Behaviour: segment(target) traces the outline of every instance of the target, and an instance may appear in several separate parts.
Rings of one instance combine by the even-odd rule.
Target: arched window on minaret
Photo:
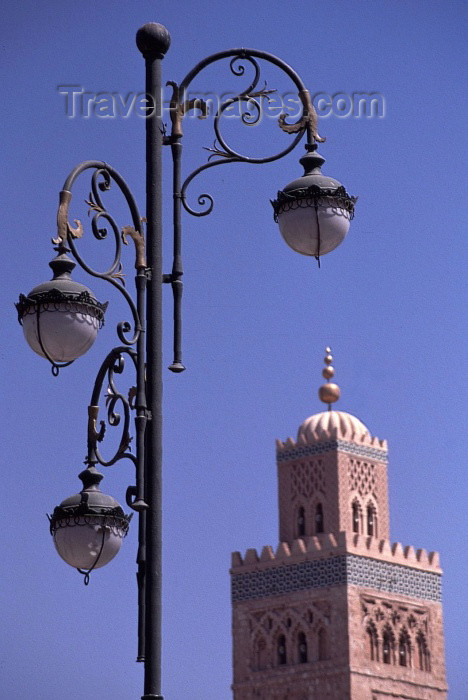
[[[318,636],[317,634],[318,642],[318,661],[324,660],[328,658],[328,644],[327,633],[325,628],[321,627],[318,631]]]
[[[430,660],[430,656],[425,637],[423,633],[419,632],[416,640],[418,651],[418,655],[419,669],[425,671],[431,671]]]
[[[268,664],[268,655],[267,644],[263,636],[259,636],[256,640],[254,647],[254,662],[256,670],[262,670],[267,668]]]
[[[307,641],[306,636],[304,632],[300,631],[297,637],[297,641],[298,659],[299,663],[308,663],[308,652]]]
[[[398,662],[400,666],[411,667],[411,645],[409,636],[407,630],[403,629],[400,634],[399,638],[398,655]]]
[[[374,624],[371,621],[368,626],[366,631],[367,635],[368,655],[369,658],[374,661],[379,661],[378,638],[377,631]]]
[[[388,664],[394,664],[394,636],[392,630],[388,626],[383,630],[382,641],[382,659],[383,663]]]
[[[352,528],[353,532],[358,534],[362,532],[362,510],[359,502],[356,498],[352,504]]]
[[[319,534],[324,532],[324,524],[323,507],[321,503],[317,503],[315,510],[315,533]]]
[[[367,535],[377,537],[377,518],[376,509],[372,502],[367,505]]]
[[[284,665],[287,663],[286,642],[286,637],[282,634],[277,637],[277,665]]]
[[[299,506],[297,513],[297,537],[304,537],[306,534],[306,523],[305,510],[303,506]]]

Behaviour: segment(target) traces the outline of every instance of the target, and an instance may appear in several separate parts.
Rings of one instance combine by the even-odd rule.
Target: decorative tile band
[[[362,445],[342,440],[334,440],[310,445],[298,446],[292,449],[277,452],[277,462],[291,461],[296,459],[325,453],[334,450],[338,450],[358,456],[374,459],[383,462],[388,462],[388,454],[386,450],[378,449],[370,446]]]
[[[347,555],[347,580],[348,584],[368,587],[421,599],[441,601],[441,575],[436,573],[423,571],[402,565],[368,558],[355,555]]]
[[[350,554],[332,557],[325,559],[269,568],[257,571],[231,575],[231,593],[233,602],[265,597],[303,590],[314,589],[345,584],[360,586],[421,599],[437,601],[441,601],[441,576],[435,573],[422,571],[401,565]]]

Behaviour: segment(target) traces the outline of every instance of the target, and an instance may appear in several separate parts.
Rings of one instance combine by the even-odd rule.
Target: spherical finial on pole
[[[170,46],[171,38],[168,30],[162,24],[151,22],[144,25],[137,31],[136,38],[136,43],[138,48],[145,58],[163,58]]]
[[[325,365],[326,365],[322,371],[322,375],[328,382],[319,388],[319,399],[328,405],[329,410],[331,410],[331,404],[337,401],[340,397],[340,387],[336,384],[329,381],[334,376],[335,372],[331,364],[333,360],[331,353],[331,347],[326,347],[326,355],[324,359]]]

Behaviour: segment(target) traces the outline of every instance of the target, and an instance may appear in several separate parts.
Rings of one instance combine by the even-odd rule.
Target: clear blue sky
[[[2,359],[3,494],[0,687],[4,700],[78,700],[85,697],[119,700],[141,697],[142,666],[136,664],[135,524],[116,560],[92,576],[89,588],[55,553],[44,514],[76,490],[86,447],[86,410],[99,362],[114,343],[116,323],[128,316],[113,291],[79,274],[75,276],[111,303],[107,323],[91,352],[54,379],[47,364],[27,348],[12,303],[48,277],[59,190],[72,166],[85,159],[102,159],[122,172],[144,209],[144,121],[136,115],[112,119],[67,117],[59,85],[78,85],[88,92],[138,93],[144,90],[144,64],[134,42],[135,30],[149,20],[167,25],[173,42],[164,62],[164,79],[179,81],[204,55],[231,47],[249,46],[273,52],[292,65],[314,93],[380,92],[386,99],[384,118],[329,117],[320,120],[326,171],[360,199],[347,241],[318,265],[288,249],[279,236],[268,199],[300,173],[301,146],[284,160],[264,166],[233,165],[208,171],[191,189],[192,202],[204,190],[215,196],[215,212],[204,220],[184,216],[184,357],[188,370],[182,375],[165,374],[164,514],[164,695],[167,700],[229,700],[231,676],[229,575],[230,551],[277,543],[277,501],[274,438],[294,437],[301,420],[322,409],[317,397],[324,345],[332,345],[342,397],[339,407],[358,416],[375,435],[388,440],[392,540],[442,552],[448,676],[452,700],[468,698],[466,620],[466,462],[463,370],[466,366],[464,200],[466,133],[466,70],[466,3],[321,1],[191,2],[34,2],[7,3],[1,24],[3,153],[1,174],[3,272]],[[189,119],[185,127],[184,174],[203,163],[213,139],[210,123]],[[231,133],[253,152],[268,154],[289,140],[270,119],[258,126]],[[200,91],[221,92],[237,88],[227,64],[220,64],[197,82]],[[130,462],[106,471],[103,489],[123,502],[126,486],[133,481]],[[170,289],[165,289],[165,366],[171,362]],[[170,178],[166,180],[166,273],[170,268]],[[287,91],[288,83],[274,71],[267,74],[268,86]],[[86,207],[75,198],[71,216],[86,220]],[[92,255],[105,257],[105,244],[92,243]],[[133,261],[127,254],[125,269],[131,277]],[[165,173],[169,177],[170,153],[165,152]]]

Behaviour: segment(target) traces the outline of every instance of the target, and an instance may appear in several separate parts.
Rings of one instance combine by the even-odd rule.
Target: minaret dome
[[[330,347],[326,347],[325,364],[322,375],[328,381],[319,388],[319,397],[323,402],[328,404],[328,411],[320,412],[309,417],[300,425],[298,430],[297,441],[310,443],[339,437],[359,442],[366,437],[370,437],[369,430],[358,418],[346,412],[332,410],[331,404],[336,402],[340,397],[341,392],[338,385],[330,381],[336,372],[331,364],[333,360]]]

